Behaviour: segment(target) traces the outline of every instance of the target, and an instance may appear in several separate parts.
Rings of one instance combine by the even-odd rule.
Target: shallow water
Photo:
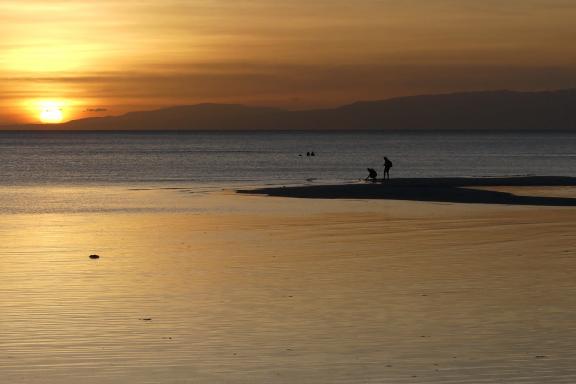
[[[0,270],[0,372],[5,383],[248,383],[572,383],[576,378],[576,286],[574,245],[576,229],[574,210],[388,202],[290,200],[222,194],[187,194],[178,190],[124,192],[124,198],[137,208],[155,201],[169,210],[86,211],[3,214],[0,224],[1,247]],[[77,193],[86,197],[99,191],[95,188]],[[98,261],[87,258],[93,252],[102,256]]]

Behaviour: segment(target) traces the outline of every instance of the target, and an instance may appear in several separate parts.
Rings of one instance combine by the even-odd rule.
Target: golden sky
[[[337,105],[358,100],[379,99],[412,94],[491,89],[548,89],[576,87],[576,0],[296,0],[0,0],[0,124],[59,120],[58,109],[65,120],[174,105],[208,102],[227,102],[279,106],[295,109]]]

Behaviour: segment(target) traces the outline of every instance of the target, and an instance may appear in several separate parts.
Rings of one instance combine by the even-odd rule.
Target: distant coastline
[[[275,108],[246,106],[233,104],[202,104],[173,107],[149,111],[132,112],[118,116],[94,117],[70,121],[62,124],[29,124],[0,126],[1,131],[213,131],[244,131],[355,130],[541,130],[576,131],[576,89],[534,92],[493,91],[414,96],[375,101],[356,102],[336,108],[294,111]]]

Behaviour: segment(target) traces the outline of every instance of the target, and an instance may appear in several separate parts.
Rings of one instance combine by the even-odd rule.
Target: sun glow
[[[39,118],[42,123],[48,124],[52,124],[61,123],[64,118],[64,108],[65,106],[63,102],[53,101],[42,101],[38,103],[39,114]]]

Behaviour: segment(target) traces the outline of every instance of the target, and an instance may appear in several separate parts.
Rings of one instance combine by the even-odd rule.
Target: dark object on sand
[[[93,254],[88,257],[91,259],[99,259],[100,257],[99,255]]]
[[[369,173],[368,177],[364,180],[367,181],[369,180],[374,183],[377,179],[377,174],[376,170],[375,170],[371,168],[367,168],[367,170]]]
[[[153,319],[151,318],[141,318],[139,320],[146,321],[150,321]]]

